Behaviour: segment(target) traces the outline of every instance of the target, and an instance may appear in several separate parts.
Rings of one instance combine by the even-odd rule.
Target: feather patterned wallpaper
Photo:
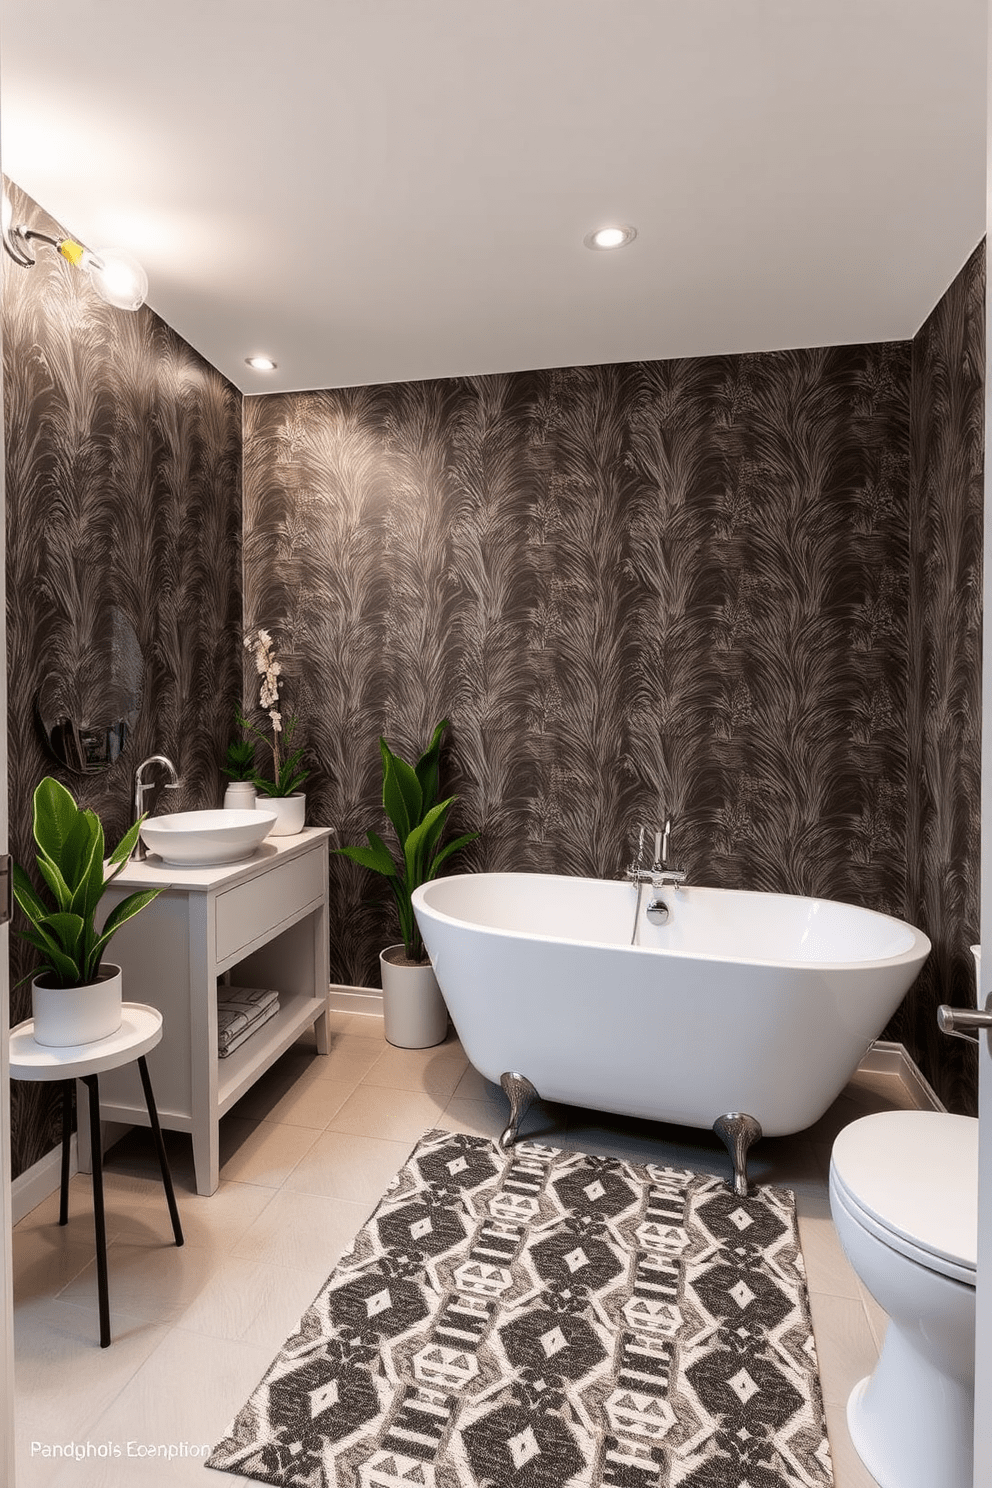
[[[929,968],[892,1028],[954,1109],[974,1109],[974,1070],[936,1034],[936,1003],[969,1000],[967,945],[977,937],[978,755],[984,250],[977,251],[915,342],[560,370],[247,399],[245,407],[245,624],[269,626],[294,662],[290,696],[312,753],[311,820],[335,825],[342,843],[382,826],[377,735],[415,754],[440,716],[451,716],[444,778],[459,795],[454,827],[483,834],[452,866],[616,876],[630,857],[636,825],[674,814],[674,855],[698,884],[824,895],[894,913],[923,925],[936,947]],[[361,869],[332,856],[332,980],[377,986],[377,951],[396,936],[389,904]]]
[[[636,824],[675,815],[674,852],[698,883],[833,895],[901,913],[905,900],[910,346],[901,344],[579,369],[247,399],[245,462],[245,621],[270,626],[297,661],[299,711],[318,767],[311,815],[354,841],[380,819],[378,733],[404,751],[421,747],[438,717],[452,717],[446,779],[459,794],[457,826],[482,830],[462,865],[614,876],[629,859]],[[377,952],[390,933],[367,876],[334,859],[333,979],[374,985]]]
[[[30,799],[40,778],[53,773],[85,805],[100,812],[109,840],[116,842],[131,820],[133,767],[149,754],[163,752],[177,764],[185,787],[172,809],[218,804],[223,784],[219,769],[241,687],[241,395],[148,309],[129,314],[109,309],[94,297],[85,278],[46,249],[31,270],[5,263],[3,309],[7,530],[7,633],[9,680],[9,785],[11,852],[25,865],[33,865]],[[107,618],[115,608],[131,622],[140,643],[144,665],[144,705],[126,751],[104,774],[74,775],[63,770],[43,745],[35,714],[38,691],[50,676],[86,676],[97,690],[105,678]],[[58,1106],[48,1085],[12,1082],[12,1149],[14,1176],[58,1143]],[[32,201],[13,189],[15,218],[52,230]],[[11,1022],[30,1016],[30,988],[24,985],[12,993]],[[31,968],[22,943],[12,936],[12,983]]]
[[[978,248],[913,340],[912,475],[908,726],[910,799],[906,917],[928,930],[935,947],[914,991],[894,1019],[892,1036],[904,1042],[951,1110],[977,1112],[977,1063],[974,1048],[938,1032],[935,1010],[940,1003],[975,1005],[975,970],[969,947],[979,939],[979,910],[983,486],[986,249]]]

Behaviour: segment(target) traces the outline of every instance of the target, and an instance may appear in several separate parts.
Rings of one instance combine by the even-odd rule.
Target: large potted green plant
[[[399,917],[402,942],[380,952],[386,1041],[402,1047],[427,1047],[444,1040],[447,1029],[447,1012],[423,942],[412,904],[413,890],[434,878],[451,855],[479,835],[472,831],[441,844],[455,795],[438,802],[440,742],[449,721],[445,718],[437,725],[428,747],[414,766],[403,760],[380,738],[383,773],[382,805],[396,837],[396,857],[377,833],[368,829],[368,846],[346,846],[335,850],[387,879],[394,896]]]
[[[92,1042],[116,1032],[121,1023],[122,984],[120,967],[102,960],[115,932],[157,896],[159,889],[141,890],[127,897],[109,913],[101,928],[96,927],[96,912],[105,888],[122,871],[138,838],[140,820],[127,831],[105,864],[105,835],[98,815],[79,807],[67,788],[48,776],[36,788],[33,799],[33,833],[38,852],[36,862],[44,888],[39,892],[20,864],[13,867],[13,894],[31,928],[15,932],[38,951],[42,961],[31,974],[35,1040],[48,1046],[63,1047]]]

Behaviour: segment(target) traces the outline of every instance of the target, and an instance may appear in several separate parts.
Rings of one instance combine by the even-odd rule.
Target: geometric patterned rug
[[[738,1199],[721,1178],[520,1143],[506,1154],[485,1138],[434,1130],[424,1136],[206,1464],[266,1483],[305,1488],[670,1488],[809,1488],[833,1482],[793,1195],[765,1185]]]

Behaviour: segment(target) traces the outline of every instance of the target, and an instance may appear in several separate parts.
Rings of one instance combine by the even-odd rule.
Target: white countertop
[[[325,827],[308,827],[298,834],[266,838],[258,849],[249,857],[239,862],[195,868],[179,867],[164,863],[158,855],[150,852],[144,861],[130,861],[112,882],[110,889],[173,888],[205,892],[220,886],[228,887],[255,876],[260,868],[270,866],[279,858],[290,858],[312,848],[315,843],[328,840],[335,829]]]

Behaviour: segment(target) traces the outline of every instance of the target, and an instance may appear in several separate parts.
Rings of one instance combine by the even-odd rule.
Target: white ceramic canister
[[[237,781],[231,780],[226,787],[223,802],[224,809],[245,810],[254,810],[257,806],[257,791],[253,783],[249,781]]]

